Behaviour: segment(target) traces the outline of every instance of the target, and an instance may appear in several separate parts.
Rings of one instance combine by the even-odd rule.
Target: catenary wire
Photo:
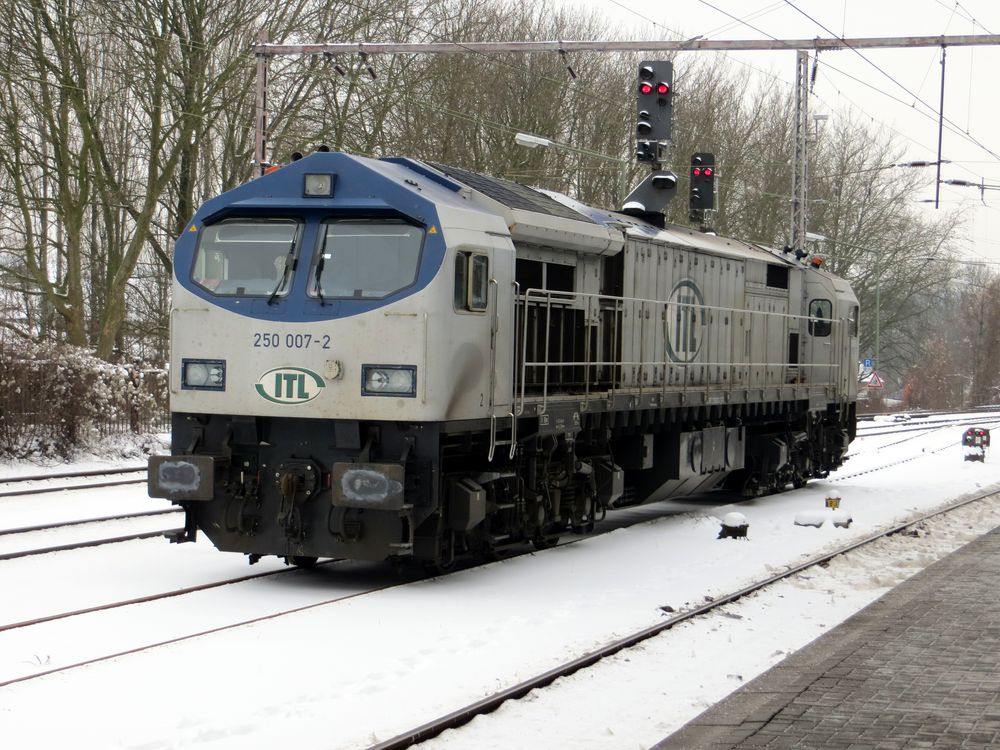
[[[843,37],[837,37],[844,43],[846,47],[856,54],[869,65],[891,81],[925,107],[932,113],[940,115],[943,121],[951,124],[962,136],[995,158],[1000,162],[1000,155],[991,149],[969,133],[965,133],[957,124],[922,99],[896,78],[870,59],[859,50],[853,47],[845,41]],[[785,3],[828,33],[836,37],[835,33],[822,23],[800,8],[791,0],[784,0]]]

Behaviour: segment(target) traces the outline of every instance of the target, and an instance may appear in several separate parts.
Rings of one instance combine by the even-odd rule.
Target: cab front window
[[[192,272],[193,283],[219,296],[284,296],[290,287],[300,223],[293,220],[279,219],[262,220],[252,219],[233,219],[202,228]]]
[[[381,299],[413,284],[417,276],[424,235],[423,229],[400,220],[384,219],[361,220],[354,219],[327,222],[322,226],[320,250],[313,266],[309,289],[310,296],[322,298]]]

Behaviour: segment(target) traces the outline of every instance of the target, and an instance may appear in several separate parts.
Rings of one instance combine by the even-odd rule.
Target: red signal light
[[[668,94],[670,90],[670,86],[665,82],[659,82],[656,87],[658,95],[664,95]]]
[[[704,170],[704,175],[707,176],[712,176],[713,172],[712,168],[708,167],[707,166]]]
[[[642,82],[640,85],[640,94],[644,95],[648,95],[652,93],[653,89],[653,85],[648,82]]]
[[[695,169],[694,167],[692,174],[695,176],[700,176],[701,174],[701,169],[696,167]]]

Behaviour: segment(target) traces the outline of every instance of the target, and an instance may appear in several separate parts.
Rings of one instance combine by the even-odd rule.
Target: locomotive
[[[551,545],[563,533],[588,529],[608,511],[726,485],[752,496],[798,486],[839,466],[855,433],[859,306],[849,284],[810,260],[742,241],[580,204],[566,196],[453,167],[405,158],[376,159],[331,152],[312,154],[218,196],[201,207],[176,243],[171,325],[172,455],[150,458],[149,494],[182,506],[187,520],[172,541],[193,541],[200,529],[219,550],[244,553],[252,563],[269,554],[304,567],[323,557],[419,563],[443,569],[462,556],[490,557],[515,544]]]

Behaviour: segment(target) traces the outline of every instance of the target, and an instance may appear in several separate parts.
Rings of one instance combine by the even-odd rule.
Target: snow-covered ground
[[[553,684],[518,701],[509,701],[492,714],[475,718],[471,723],[419,746],[431,750],[473,750],[564,747],[584,750],[643,749],[676,731],[700,713],[858,611],[907,578],[976,537],[1000,525],[1000,500],[977,505],[928,521],[918,529],[919,538],[898,534],[831,561],[828,566],[813,568],[701,618],[697,618]]]
[[[387,574],[368,567],[334,565],[206,592],[197,600],[173,599],[121,623],[117,616],[67,618],[56,628],[30,628],[0,641],[0,681],[78,661],[84,653],[109,653],[195,633],[227,620],[251,619],[245,613],[327,602],[295,613],[0,687],[0,737],[5,747],[171,748],[366,747],[664,618],[663,605],[681,609],[733,590],[771,572],[958,496],[1000,484],[1000,461],[964,462],[955,427],[930,433],[859,440],[841,474],[796,491],[736,505],[670,502],[625,513],[644,522],[570,545],[360,596],[344,596]],[[726,613],[676,628],[655,640],[433,742],[440,747],[567,747],[632,748],[649,746],[717,700],[834,625],[936,556],[1000,522],[995,502],[989,510],[975,509],[963,521],[946,520],[923,539],[901,536],[885,542],[886,554],[860,553],[729,607]],[[34,613],[63,611],[142,589],[164,590],[218,566],[234,570],[240,558],[213,552],[203,544],[174,546],[151,541],[0,563],[4,623],[21,620]],[[848,528],[795,526],[796,514],[822,509],[827,492],[835,488],[855,522]],[[749,541],[716,540],[720,517],[737,510],[750,520]]]
[[[0,460],[0,481],[7,478],[79,471],[97,471],[108,469],[143,466],[149,455],[169,451],[169,434],[160,433],[135,436],[129,435],[114,435],[104,438],[94,439],[92,445],[80,450],[71,462],[48,457],[40,456],[33,459],[17,460]]]

